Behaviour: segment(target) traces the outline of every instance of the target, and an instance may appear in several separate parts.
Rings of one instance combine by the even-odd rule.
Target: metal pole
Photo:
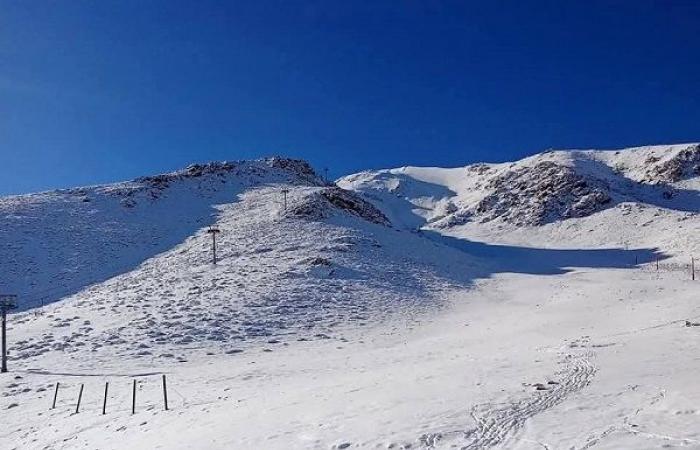
[[[78,415],[81,402],[84,386],[84,384],[81,384],[79,394],[78,400],[77,402],[76,409],[75,413]]]
[[[213,264],[215,265],[217,264],[216,245],[216,233],[212,233],[213,243]]]
[[[164,401],[164,408],[167,412],[168,408],[167,387],[166,382],[166,376],[164,373],[162,376],[162,382]]]
[[[7,312],[11,309],[16,308],[16,295],[0,295],[0,323],[2,342],[0,360],[0,373],[5,373],[8,371],[7,366],[7,332],[6,328],[7,320]]]
[[[58,381],[56,384],[54,396],[52,405],[51,409],[55,409],[56,405],[57,397],[58,392],[60,383]]]
[[[283,198],[284,204],[284,211],[286,214],[287,208],[287,195],[289,191],[288,189],[282,189]]]
[[[1,324],[2,332],[1,330],[2,340],[2,352],[1,358],[2,360],[0,369],[0,373],[5,373],[8,371],[7,366],[7,339],[6,330],[7,312],[4,307],[0,306],[1,312]]]
[[[212,235],[212,240],[213,260],[213,264],[216,265],[217,264],[216,245],[216,234],[220,232],[221,231],[217,228],[211,227],[207,230],[208,233]]]
[[[136,413],[135,412],[136,408],[135,409],[136,401],[136,385],[137,381],[135,378],[133,381],[133,385],[132,404],[132,415]]]
[[[105,388],[102,413],[104,416],[106,413],[106,408],[108,392],[108,382],[105,383]]]

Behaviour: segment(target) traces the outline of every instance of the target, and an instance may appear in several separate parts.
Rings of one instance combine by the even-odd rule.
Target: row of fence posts
[[[691,280],[695,281],[695,266],[694,257],[691,257],[691,266],[690,264],[691,272]],[[659,262],[659,258],[657,256],[655,259],[656,267],[656,271],[660,270]],[[638,264],[638,257],[639,256],[635,255],[635,266],[639,265]]]
[[[165,374],[162,374],[163,403],[165,411],[168,411],[167,383]],[[132,400],[132,415],[136,413],[136,404],[137,380],[133,379]],[[105,382],[105,387],[102,408],[102,414],[106,415],[107,402],[109,386],[109,382]],[[84,389],[84,384],[81,384],[80,387],[75,412],[77,415],[79,412]],[[57,401],[60,383],[57,381],[55,388],[51,409],[55,409]]]

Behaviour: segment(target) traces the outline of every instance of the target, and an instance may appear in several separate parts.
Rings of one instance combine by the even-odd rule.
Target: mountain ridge
[[[481,223],[495,221],[518,226],[535,226],[572,218],[589,216],[611,206],[629,201],[649,204],[672,209],[689,203],[693,212],[698,211],[698,201],[687,191],[699,188],[700,162],[700,145],[694,143],[663,146],[651,146],[617,150],[582,150],[548,151],[513,162],[492,164],[480,163],[449,169],[405,166],[400,168],[361,172],[341,178],[337,183],[342,187],[359,192],[391,209],[397,198],[411,204],[422,221],[409,220],[411,226],[425,225],[448,228],[472,221]]]
[[[284,158],[194,165],[179,171],[119,183],[0,198],[0,292],[17,293],[20,308],[10,315],[10,377],[0,377],[0,409],[6,412],[6,435],[21,448],[150,448],[339,448],[497,447],[521,444],[527,430],[556,430],[543,441],[556,448],[581,447],[581,423],[590,424],[587,434],[600,433],[621,417],[618,403],[610,407],[610,394],[624,400],[629,415],[646,407],[662,380],[678,393],[695,379],[698,365],[682,351],[692,345],[697,313],[696,287],[688,271],[699,233],[694,149],[674,148],[652,163],[678,182],[642,183],[631,178],[646,176],[646,160],[654,151],[620,153],[626,173],[582,153],[545,153],[523,162],[452,169],[410,168],[355,174],[332,184],[319,177],[306,162]],[[692,415],[667,414],[684,406],[685,399],[655,414],[652,424],[682,418],[686,430],[695,430]],[[170,392],[170,411],[161,409],[165,374]],[[636,377],[647,388],[633,389],[618,373]],[[574,419],[564,423],[555,407],[563,402]],[[109,382],[108,417],[103,414],[105,383]],[[71,395],[84,390],[80,414]],[[549,414],[558,414],[549,427],[536,424]],[[213,259],[212,227],[216,227],[217,259]],[[610,197],[596,204],[597,191]],[[47,410],[56,391],[57,408]],[[468,209],[482,203],[482,212]]]

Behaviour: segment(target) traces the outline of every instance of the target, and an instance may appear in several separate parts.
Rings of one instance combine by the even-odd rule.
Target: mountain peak
[[[679,144],[675,145],[642,147],[619,150],[550,150],[514,162],[495,164],[479,163],[453,169],[408,167],[355,174],[343,178],[338,182],[341,187],[358,191],[375,204],[403,216],[390,218],[395,223],[404,223],[409,228],[424,226],[448,228],[471,222],[481,223],[494,222],[517,226],[537,226],[577,217],[586,217],[624,202],[637,202],[670,209],[696,210],[700,204],[686,194],[686,187],[700,186],[700,144]],[[684,198],[683,202],[678,201],[677,196]]]

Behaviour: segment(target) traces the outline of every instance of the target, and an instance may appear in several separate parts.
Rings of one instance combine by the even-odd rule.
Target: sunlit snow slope
[[[697,213],[700,209],[700,144],[682,144],[669,146],[654,146],[605,151],[593,150],[549,151],[512,163],[477,164],[451,169],[413,167],[363,172],[340,179],[339,186],[359,192],[387,213],[392,222],[407,228],[433,230],[443,234],[482,241],[521,244],[534,247],[563,248],[660,248],[671,253],[689,255],[699,249],[694,235],[698,230]]]
[[[17,293],[23,313],[14,315],[12,323],[27,337],[14,343],[11,359],[19,362],[61,350],[81,361],[83,351],[89,351],[93,358],[112,357],[115,353],[150,359],[185,359],[184,352],[197,348],[220,353],[236,353],[250,340],[279,342],[299,339],[341,337],[336,329],[349,322],[359,325],[377,321],[397,311],[403,314],[441,306],[440,291],[468,283],[476,260],[458,251],[436,251],[436,244],[391,228],[386,216],[352,193],[325,184],[304,161],[278,159],[194,166],[177,173],[139,179],[134,182],[5,198],[0,201],[0,245],[4,250],[1,292]],[[212,242],[207,230],[210,225],[218,227],[218,265],[212,263]],[[460,261],[458,271],[448,261]],[[288,191],[285,211],[283,190]]]
[[[450,169],[409,167],[363,172],[327,184],[303,161],[281,158],[195,165],[178,172],[141,178],[130,182],[0,198],[0,293],[18,293],[20,308],[9,317],[10,373],[0,375],[0,449],[295,449],[400,448],[625,449],[700,446],[698,391],[700,307],[689,263],[698,250],[700,199],[700,145],[687,144],[606,151],[549,151],[513,163],[479,164]],[[161,375],[168,376],[170,409],[163,410]],[[217,228],[218,263],[213,265],[210,227]],[[52,396],[61,383],[56,408],[51,410]],[[77,394],[84,388],[80,413],[76,413]],[[131,412],[134,385],[137,391],[135,413]]]

